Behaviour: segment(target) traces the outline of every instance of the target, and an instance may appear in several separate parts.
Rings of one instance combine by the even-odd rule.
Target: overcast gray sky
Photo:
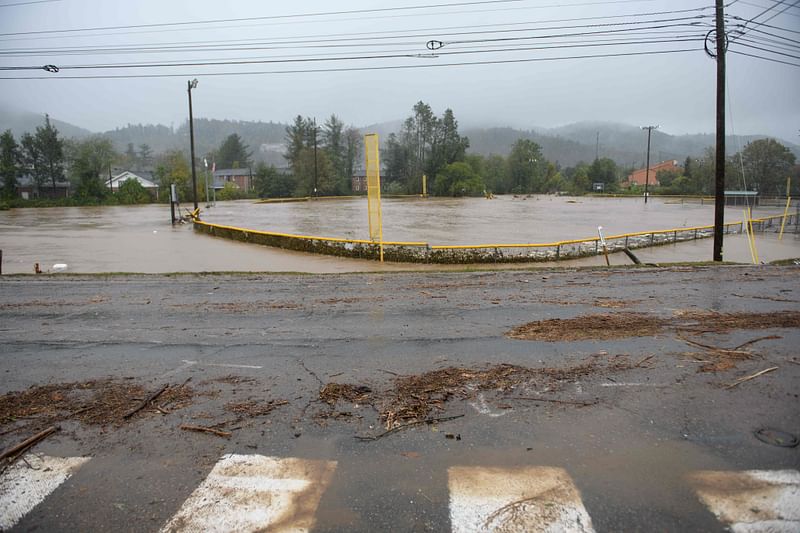
[[[505,125],[522,128],[552,127],[585,120],[615,121],[636,125],[659,124],[666,133],[714,132],[715,64],[703,51],[703,37],[713,24],[713,1],[667,0],[534,0],[478,1],[440,0],[340,1],[160,0],[0,0],[0,67],[60,66],[58,74],[37,70],[2,70],[0,78],[43,77],[47,79],[0,79],[0,105],[42,113],[100,132],[130,123],[181,124],[187,117],[186,81],[196,76],[200,83],[193,93],[195,116],[244,120],[288,121],[298,114],[321,118],[336,112],[345,122],[361,126],[405,117],[418,99],[430,103],[438,114],[450,106],[462,124]],[[729,95],[732,114],[729,133],[774,135],[798,143],[800,113],[800,0],[728,0],[729,24],[740,25],[758,15],[742,37],[734,37],[730,49],[762,58],[728,53]],[[129,68],[130,64],[291,60],[304,62],[262,63]],[[94,79],[88,76],[175,75],[171,77]],[[436,57],[429,57],[428,40],[444,42]],[[308,72],[297,71],[364,68],[383,70]],[[499,61],[506,63],[453,66],[439,65]],[[613,54],[637,55],[564,59],[569,56],[595,56]],[[106,69],[67,67],[116,65]]]

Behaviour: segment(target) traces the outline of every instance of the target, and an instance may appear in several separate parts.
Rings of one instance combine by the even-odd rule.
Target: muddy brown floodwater
[[[188,225],[170,226],[168,206],[161,205],[134,206],[15,209],[0,212],[0,247],[3,251],[3,273],[30,273],[37,262],[45,272],[53,269],[54,264],[65,263],[70,273],[124,272],[291,271],[317,273],[379,271],[418,269],[448,269],[440,265],[380,264],[376,262],[314,255],[245,244],[197,234]],[[646,205],[639,198],[576,198],[545,196],[522,198],[507,196],[494,199],[385,199],[383,203],[384,239],[400,241],[421,241],[435,244],[540,243],[593,237],[601,225],[607,235],[713,224],[713,205],[670,199],[654,199]],[[205,221],[266,231],[357,239],[368,239],[366,198],[259,205],[251,201],[221,202],[201,213]],[[710,260],[712,255],[712,240],[708,239],[636,251],[644,262],[664,262]],[[780,242],[774,232],[756,236],[761,261],[800,257],[800,238],[793,227]],[[725,260],[740,262],[751,262],[746,238],[734,234],[725,239]],[[562,265],[600,265],[605,261],[600,257],[558,263]],[[728,208],[725,215],[728,222],[742,220],[741,209]],[[754,218],[780,214],[780,208],[758,208]],[[620,254],[612,256],[612,264],[629,264],[629,260]],[[478,268],[498,268],[490,264]]]

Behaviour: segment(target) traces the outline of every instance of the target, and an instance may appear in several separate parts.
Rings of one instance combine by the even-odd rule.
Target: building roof
[[[34,182],[33,177],[29,174],[24,174],[17,177],[17,187],[29,187],[34,186]],[[56,188],[70,188],[70,182],[66,180],[57,180],[55,184]],[[52,187],[53,185],[51,180],[47,179],[42,184],[43,188]]]
[[[131,179],[137,181],[146,189],[154,189],[158,187],[153,178],[152,173],[143,171],[135,173],[127,170],[114,175],[110,181],[110,186],[113,188],[118,188],[123,183]],[[105,183],[109,183],[108,179]]]

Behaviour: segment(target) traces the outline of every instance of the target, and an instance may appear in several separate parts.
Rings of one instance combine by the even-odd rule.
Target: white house
[[[116,175],[106,182],[112,191],[119,190],[119,188],[124,182],[132,179],[137,181],[145,189],[154,193],[157,200],[159,187],[153,180],[152,172],[140,172],[136,173],[129,171],[124,171]]]

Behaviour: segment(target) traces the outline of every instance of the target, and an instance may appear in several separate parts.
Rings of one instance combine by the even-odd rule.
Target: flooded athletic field
[[[3,273],[30,273],[37,262],[45,272],[64,262],[69,272],[119,272],[290,271],[315,273],[421,269],[461,269],[465,266],[390,264],[301,253],[235,242],[195,233],[189,225],[170,226],[168,205],[17,209],[0,212],[0,247],[3,251]],[[539,243],[595,237],[599,225],[607,235],[713,224],[713,205],[654,198],[646,206],[640,198],[578,198],[543,196],[524,198],[507,196],[496,199],[383,199],[384,240],[391,241],[420,241],[435,245],[456,244]],[[361,198],[302,202],[257,204],[251,201],[223,202],[202,211],[202,218],[208,222],[283,233],[354,239],[368,239],[367,200]],[[712,239],[708,239],[638,250],[637,254],[644,262],[665,262],[711,260]],[[781,242],[774,233],[757,234],[758,253],[762,261],[800,257],[800,236],[790,227]],[[740,262],[751,262],[746,237],[732,234],[725,239],[725,260]],[[558,265],[589,265],[605,263],[601,256],[562,262]],[[726,222],[740,221],[744,215],[739,207],[726,209]],[[754,218],[781,214],[780,207],[755,209]],[[613,254],[611,264],[630,264],[622,254]],[[504,268],[521,268],[519,263]],[[489,264],[478,268],[497,268]]]

